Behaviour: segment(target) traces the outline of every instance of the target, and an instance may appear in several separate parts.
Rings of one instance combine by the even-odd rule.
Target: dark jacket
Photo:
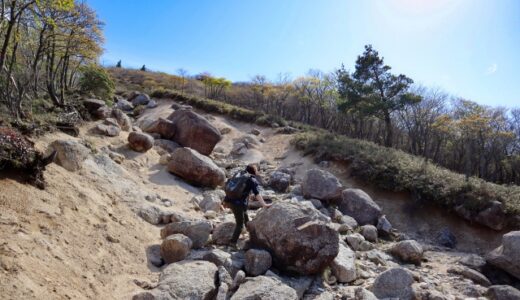
[[[245,191],[243,196],[239,199],[231,199],[226,196],[225,200],[224,201],[231,203],[234,205],[238,205],[247,207],[248,206],[248,202],[249,196],[252,192],[255,196],[259,194],[259,184],[257,180],[254,176],[251,176],[248,181],[247,183],[248,185]]]

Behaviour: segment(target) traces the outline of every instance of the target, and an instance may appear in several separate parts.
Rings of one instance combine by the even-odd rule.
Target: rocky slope
[[[157,103],[144,95],[135,94],[128,100],[119,100],[116,111],[105,107],[103,103],[92,101],[87,106],[100,120],[83,126],[77,138],[60,133],[49,134],[36,141],[36,147],[45,153],[50,148],[58,150],[57,162],[48,166],[45,176],[48,186],[44,191],[18,182],[16,177],[3,175],[0,181],[0,275],[0,290],[3,299],[351,299],[464,299],[469,298],[520,299],[518,290],[520,263],[520,242],[517,233],[498,232],[473,226],[436,208],[411,204],[407,196],[373,189],[348,177],[348,167],[328,162],[317,164],[292,149],[289,144],[292,128],[261,128],[198,112],[166,100]],[[226,244],[234,226],[232,213],[219,207],[224,192],[218,188],[224,179],[249,163],[259,163],[265,196],[275,204],[270,208],[251,211],[252,220],[239,242],[240,250],[230,249]],[[133,121],[123,112],[133,104],[148,105],[146,111]]]

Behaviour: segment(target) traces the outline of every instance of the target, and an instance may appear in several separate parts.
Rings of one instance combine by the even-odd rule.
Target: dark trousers
[[[236,224],[234,232],[231,241],[231,243],[236,243],[244,226],[244,224],[248,224],[249,220],[247,213],[247,206],[232,204],[231,209],[234,215],[236,222]]]

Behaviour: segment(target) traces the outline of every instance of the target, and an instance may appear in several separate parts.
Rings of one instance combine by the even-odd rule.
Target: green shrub
[[[362,180],[381,188],[393,191],[407,191],[419,201],[431,202],[452,209],[461,205],[471,212],[478,212],[485,208],[490,202],[495,200],[503,203],[506,213],[513,215],[520,213],[520,187],[494,184],[477,178],[466,180],[464,175],[456,173],[426,161],[422,158],[408,154],[402,151],[377,145],[373,143],[349,138],[328,133],[322,130],[298,134],[292,141],[297,148],[303,151],[305,155],[315,155],[317,160],[328,160],[345,161],[349,163],[352,175]]]
[[[86,94],[91,93],[100,98],[106,101],[111,103],[114,95],[115,90],[115,86],[114,82],[108,72],[103,68],[99,66],[94,64],[90,64],[81,68],[81,77],[79,83],[80,91]]]

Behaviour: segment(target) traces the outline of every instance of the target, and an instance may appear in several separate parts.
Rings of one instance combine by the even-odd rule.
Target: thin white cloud
[[[486,74],[491,75],[497,72],[498,69],[498,65],[495,63],[494,63],[490,65],[487,70]]]

